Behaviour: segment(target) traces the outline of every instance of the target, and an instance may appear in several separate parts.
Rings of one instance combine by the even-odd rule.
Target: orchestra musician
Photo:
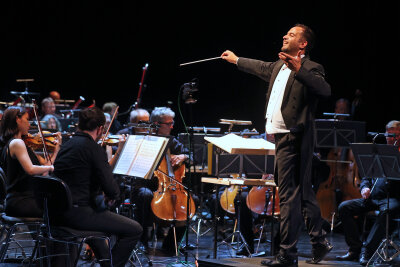
[[[103,112],[110,114],[111,118],[113,116],[114,112],[118,105],[114,102],[105,102],[102,108]],[[118,121],[117,116],[119,114],[115,114],[115,118],[112,124],[109,132],[111,133],[109,134],[114,134],[118,132],[118,131],[122,129],[122,126],[120,122]]]
[[[54,170],[52,163],[57,155],[60,148],[61,140],[61,135],[59,132],[57,135],[54,152],[49,160],[37,155],[30,147],[26,145],[23,139],[27,134],[30,127],[28,111],[21,107],[11,106],[6,109],[0,124],[0,139],[2,147],[1,160],[1,165],[7,177],[7,193],[5,210],[7,215],[19,217],[42,217],[42,211],[37,204],[35,198],[34,193],[30,181],[33,175],[46,175]]]
[[[124,266],[127,262],[134,248],[142,233],[142,228],[139,223],[131,219],[113,212],[107,208],[111,206],[118,200],[120,192],[118,185],[114,179],[112,172],[112,168],[109,163],[105,152],[98,142],[103,133],[105,118],[103,111],[96,107],[83,109],[79,114],[79,129],[71,139],[63,145],[54,163],[54,174],[67,183],[70,189],[72,197],[73,207],[55,220],[55,224],[68,226],[76,229],[89,230],[103,232],[117,236],[117,240],[112,249],[112,266]],[[97,240],[88,242],[94,253],[97,259],[108,259],[108,254],[107,243]],[[101,266],[111,266],[109,262],[103,261]],[[118,157],[118,151],[115,156]]]
[[[62,131],[62,127],[60,122],[57,117],[56,112],[56,106],[54,101],[52,97],[47,97],[42,100],[41,104],[41,108],[42,114],[41,121],[45,122],[41,123],[43,128],[48,129],[55,129],[50,127],[52,127],[52,123],[54,120],[56,124],[56,128],[58,131]]]
[[[158,182],[154,176],[147,184],[143,184],[133,189],[137,191],[133,194],[134,198],[134,202],[137,206],[136,214],[138,221],[142,223],[146,236],[142,237],[145,247],[147,244],[148,236],[149,232],[145,228],[149,228],[155,220],[155,216],[152,212],[151,206],[151,202],[153,198],[153,191],[157,190]],[[174,120],[175,114],[169,107],[156,107],[151,113],[150,118],[150,122],[159,125],[157,134],[168,136],[170,135],[174,125]],[[169,145],[171,156],[171,161],[172,167],[184,164],[189,158],[189,151],[175,138],[173,138]],[[162,246],[164,253],[172,255],[175,253],[175,237],[178,243],[183,238],[185,231],[185,226],[178,225],[175,227],[176,237],[174,236],[174,232],[172,228],[169,228],[168,234],[164,239]],[[192,195],[193,199],[197,202],[197,197]],[[189,244],[189,249],[193,249],[193,245]]]
[[[360,264],[365,266],[381,242],[385,235],[387,200],[385,185],[385,179],[380,178],[372,180],[367,178],[363,178],[360,185],[360,189],[362,198],[349,200],[342,202],[339,206],[339,215],[342,222],[346,242],[349,247],[348,252],[344,255],[335,257],[339,260],[350,261],[359,260]],[[354,216],[362,215],[373,210],[379,210],[378,215],[364,243],[360,240],[360,236],[357,223]],[[400,185],[399,181],[389,180],[389,214],[391,215],[400,211],[400,200],[399,195]],[[386,133],[395,134],[395,137],[386,137],[387,144],[399,146],[400,134],[400,121],[393,121],[389,122],[386,126]]]
[[[318,98],[331,96],[331,87],[325,80],[323,66],[310,60],[309,53],[314,43],[314,34],[310,28],[302,24],[295,24],[283,38],[283,43],[278,62],[265,62],[257,60],[239,57],[229,50],[222,53],[221,58],[229,62],[237,65],[240,70],[253,74],[270,83],[267,95],[266,120],[266,132],[275,135],[275,179],[279,187],[280,209],[281,220],[280,227],[280,252],[273,261],[264,260],[261,264],[269,266],[298,266],[296,246],[301,225],[304,217],[312,245],[312,259],[307,262],[318,263],[333,247],[325,238],[326,233],[322,228],[322,221],[318,204],[311,183],[311,166],[314,149],[314,127],[313,120]]]
[[[150,115],[148,111],[144,109],[138,108],[139,109],[135,109],[130,112],[130,123],[148,122],[150,119]],[[138,130],[140,131],[144,131],[139,129],[138,128],[133,126],[129,126],[118,131],[117,134],[134,134],[138,132]]]

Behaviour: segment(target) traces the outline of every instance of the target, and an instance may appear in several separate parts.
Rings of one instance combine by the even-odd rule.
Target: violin
[[[104,138],[103,143],[104,145],[113,146],[117,146],[119,145],[120,139],[123,136],[121,135],[108,135],[108,136]]]
[[[187,200],[188,194],[182,184],[182,179],[185,175],[185,165],[183,164],[173,170],[170,160],[169,155],[166,155],[161,162],[159,168],[153,173],[159,180],[159,185],[157,191],[154,192],[154,196],[151,203],[151,207],[154,214],[156,216],[160,219],[168,221],[186,221],[187,217]],[[189,208],[189,218],[193,217],[196,209],[194,201],[192,197],[190,197]]]
[[[42,150],[44,146],[42,140],[41,135],[38,133],[34,134],[29,134],[23,137],[22,139],[24,140],[25,144],[33,150]],[[58,135],[57,133],[53,133],[46,131],[42,131],[43,135],[46,146],[49,152],[54,152],[54,150],[57,144],[56,140]],[[72,136],[72,133],[65,133],[61,135],[64,136]]]

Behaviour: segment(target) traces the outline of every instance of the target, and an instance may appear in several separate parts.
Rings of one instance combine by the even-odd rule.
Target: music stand
[[[386,235],[366,265],[368,266],[375,255],[378,255],[383,261],[387,263],[391,261],[400,254],[400,247],[389,238],[389,199],[388,180],[396,180],[400,181],[400,155],[397,146],[377,144],[350,144],[357,164],[359,166],[359,170],[361,177],[383,179],[385,179],[385,187],[387,199],[386,216]],[[391,256],[389,256],[388,251],[390,245],[397,251]],[[370,190],[373,191],[374,187]]]
[[[333,149],[342,148],[346,149],[350,147],[349,143],[359,143],[365,141],[365,122],[357,121],[350,121],[334,119],[315,119],[316,137],[316,148],[323,149]],[[332,232],[335,224],[335,216],[336,212],[334,211],[333,213],[326,216],[331,216],[329,219]],[[340,160],[337,158],[335,158],[334,163],[336,168],[338,168],[338,163],[347,164],[351,162],[344,160]],[[320,160],[323,161],[329,162],[332,160],[322,159]]]
[[[273,173],[274,166],[268,158],[268,155],[275,155],[275,146],[271,144],[264,144],[258,148],[255,148],[251,143],[255,141],[254,139],[245,139],[232,134],[221,137],[208,137],[204,139],[217,147],[215,150],[215,169],[214,173],[218,178],[223,174],[239,173],[240,178],[246,171],[246,165],[256,173],[251,173],[261,175],[267,173]],[[229,243],[225,241],[231,237],[236,236],[238,250],[243,247],[247,250],[248,254],[251,255],[248,245],[240,231],[240,208],[236,212],[237,221],[236,230],[229,237],[222,241],[222,244],[226,244],[232,248]],[[219,197],[219,186],[217,183],[216,188],[216,194],[215,211],[214,226],[215,230],[214,235],[214,258],[217,258],[217,239],[218,227],[217,220]],[[236,207],[240,207],[241,196],[242,187],[239,187]],[[257,155],[261,160],[261,167],[254,163],[254,159]],[[273,225],[272,223],[271,233],[273,233]],[[242,242],[242,246],[238,247],[240,242]],[[275,190],[273,194],[273,200],[275,195]],[[270,142],[262,141],[268,143]]]
[[[349,143],[359,143],[365,141],[365,122],[357,121],[350,121],[331,119],[315,119],[316,131],[316,148],[326,148],[349,147]]]

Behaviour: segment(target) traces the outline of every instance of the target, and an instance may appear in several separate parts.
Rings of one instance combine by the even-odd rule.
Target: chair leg
[[[7,253],[7,252],[11,238],[12,234],[14,233],[17,226],[15,225],[16,224],[12,225],[8,231],[6,237],[3,242],[4,243],[2,247],[1,246],[0,255],[0,262],[4,262],[4,259]]]

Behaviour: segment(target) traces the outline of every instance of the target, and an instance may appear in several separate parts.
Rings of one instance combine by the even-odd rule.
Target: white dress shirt
[[[287,128],[284,122],[281,111],[281,107],[286,85],[291,71],[288,67],[284,64],[278,74],[274,82],[269,100],[267,107],[266,118],[266,132],[269,134],[284,133],[291,132]]]

